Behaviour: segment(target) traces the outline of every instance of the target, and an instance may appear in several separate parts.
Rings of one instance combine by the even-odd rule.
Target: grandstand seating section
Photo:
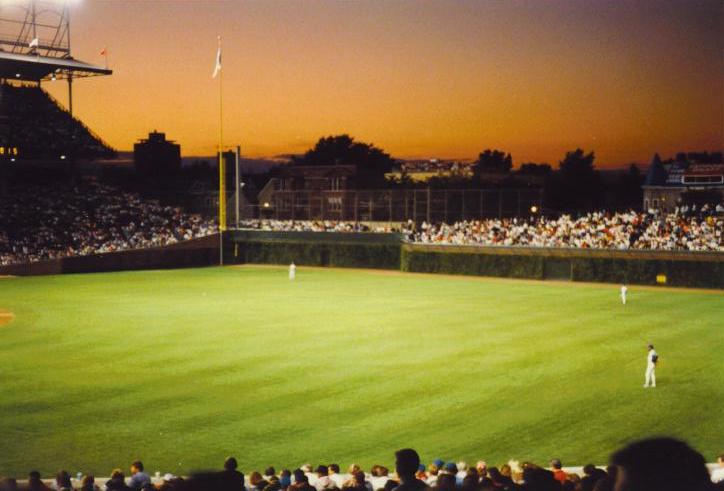
[[[92,159],[115,156],[115,151],[81,122],[64,109],[56,100],[41,88],[37,86],[0,84],[0,146],[5,147],[18,148],[18,157],[22,159],[60,159],[62,155],[71,158]]]

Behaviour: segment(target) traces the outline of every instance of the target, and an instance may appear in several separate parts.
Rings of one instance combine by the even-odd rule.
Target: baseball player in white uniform
[[[656,387],[655,367],[658,360],[658,355],[654,349],[654,345],[650,344],[648,346],[647,362],[647,366],[645,374],[645,381],[644,388],[651,387]]]

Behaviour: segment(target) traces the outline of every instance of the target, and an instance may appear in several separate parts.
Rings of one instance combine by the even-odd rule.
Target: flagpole
[[[223,266],[223,234],[226,229],[226,218],[225,169],[223,155],[223,102],[222,89],[223,69],[219,66],[219,157],[219,223],[220,251],[219,264]],[[218,36],[218,46],[219,60],[221,55],[221,36]]]

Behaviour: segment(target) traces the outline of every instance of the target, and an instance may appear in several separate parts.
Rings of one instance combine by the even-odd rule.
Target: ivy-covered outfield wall
[[[424,245],[404,243],[400,234],[353,233],[230,231],[224,234],[224,264],[243,263],[288,264],[293,261],[300,265],[387,269],[400,271],[505,277],[655,285],[665,279],[665,285],[724,289],[724,253],[705,253],[569,249]],[[0,275],[39,275],[146,269],[194,267],[219,264],[219,239],[216,235],[179,243],[170,246],[50,260],[33,263],[0,266]]]
[[[288,264],[293,261],[300,265],[391,269],[409,272],[436,273],[538,279],[549,279],[577,281],[679,286],[724,289],[724,253],[710,253],[569,249],[424,245],[404,243],[397,234],[282,232],[235,231],[229,233],[224,262]]]
[[[229,235],[229,241],[226,248],[225,262],[287,264],[294,262],[300,265],[386,269],[400,270],[401,237],[397,234],[367,233],[301,232],[275,232],[231,231]]]
[[[724,288],[724,253],[697,253],[678,251],[637,251],[496,247],[446,246],[403,244],[400,267],[402,271],[493,276],[518,278],[570,280],[575,281],[642,284],[713,288]]]

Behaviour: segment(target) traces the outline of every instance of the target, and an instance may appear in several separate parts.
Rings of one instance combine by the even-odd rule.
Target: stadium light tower
[[[0,0],[0,79],[12,79],[27,82],[38,82],[65,78],[68,82],[68,109],[72,115],[72,86],[74,78],[112,74],[111,70],[86,63],[75,59],[71,53],[70,28],[70,6],[80,2],[76,0]]]

